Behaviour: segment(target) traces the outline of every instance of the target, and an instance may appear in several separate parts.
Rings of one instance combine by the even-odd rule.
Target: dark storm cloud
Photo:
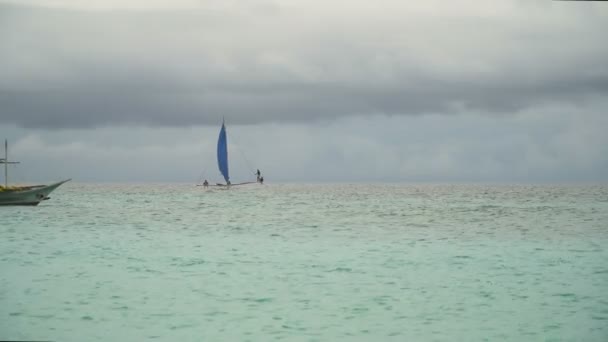
[[[608,92],[607,48],[601,42],[600,32],[608,27],[604,17],[587,8],[566,10],[545,7],[522,16],[529,8],[521,8],[514,2],[515,9],[487,17],[463,14],[448,17],[429,14],[409,17],[387,10],[345,19],[325,12],[317,19],[314,12],[301,14],[286,10],[244,12],[203,10],[142,12],[132,11],[91,11],[21,7],[0,4],[0,37],[3,47],[0,52],[0,123],[39,128],[80,128],[124,124],[174,126],[217,123],[220,116],[229,117],[232,123],[252,124],[268,121],[282,122],[315,120],[353,115],[383,114],[410,115],[429,113],[451,114],[472,111],[490,114],[512,113],[547,104],[573,104],[593,101]]]

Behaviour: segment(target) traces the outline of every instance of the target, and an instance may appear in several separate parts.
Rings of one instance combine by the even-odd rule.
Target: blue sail
[[[219,137],[217,147],[217,153],[218,165],[219,169],[227,183],[229,182],[228,154],[227,145],[227,138],[225,126],[223,121]]]

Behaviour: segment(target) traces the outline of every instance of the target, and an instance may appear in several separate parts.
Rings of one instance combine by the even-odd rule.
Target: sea
[[[35,341],[523,341],[608,341],[608,185],[352,184],[273,184],[207,189],[189,184],[81,184],[72,182],[64,185],[37,207],[0,207],[0,340]]]

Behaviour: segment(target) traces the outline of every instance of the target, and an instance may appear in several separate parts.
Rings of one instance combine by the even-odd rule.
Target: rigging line
[[[244,152],[239,149],[238,149],[244,159],[247,164],[250,171],[250,174],[252,174],[254,173],[254,169],[251,165],[251,164],[246,157],[244,153]]]
[[[202,179],[203,181],[204,176],[205,178],[207,167],[205,167],[201,173],[198,179],[198,182],[199,184]]]
[[[197,182],[198,184],[201,181],[205,174],[208,167],[209,166],[204,164],[202,171]]]
[[[255,169],[254,169],[249,161],[242,150],[239,148],[238,147],[239,145],[238,140],[237,142],[235,138],[234,140],[234,135],[232,135],[231,138],[236,144],[235,145],[236,148],[239,152],[245,161],[250,171],[250,174],[253,174]]]
[[[209,163],[204,163],[204,166],[201,173],[198,181],[201,182],[204,178],[206,175],[209,168]],[[200,151],[203,156],[205,156],[205,152],[208,151],[204,148],[200,148],[202,149]],[[205,145],[204,142],[205,142],[203,139],[203,144],[201,145]]]
[[[12,175],[10,177],[13,183],[26,183],[25,171],[21,170],[18,172],[16,172],[20,164],[16,163],[10,163],[9,161],[9,166],[8,166],[11,171]]]

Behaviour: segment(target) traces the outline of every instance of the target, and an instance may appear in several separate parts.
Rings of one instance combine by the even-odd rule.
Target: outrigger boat
[[[236,183],[231,183],[229,171],[228,160],[228,149],[227,136],[225,124],[223,119],[218,140],[217,147],[217,161],[219,170],[224,179],[226,183],[206,184],[198,184],[198,186],[202,185],[206,187],[209,186],[213,186],[227,188],[234,186],[260,183],[262,185],[263,179],[260,181],[259,169],[258,172],[258,176],[257,181],[248,181]]]
[[[41,201],[50,199],[49,194],[58,187],[64,183],[72,179],[69,179],[48,185],[16,186],[8,186],[8,164],[17,164],[20,162],[8,161],[8,144],[5,139],[5,158],[0,160],[0,164],[5,164],[5,185],[0,187],[0,205],[30,205],[34,206],[38,205]]]

